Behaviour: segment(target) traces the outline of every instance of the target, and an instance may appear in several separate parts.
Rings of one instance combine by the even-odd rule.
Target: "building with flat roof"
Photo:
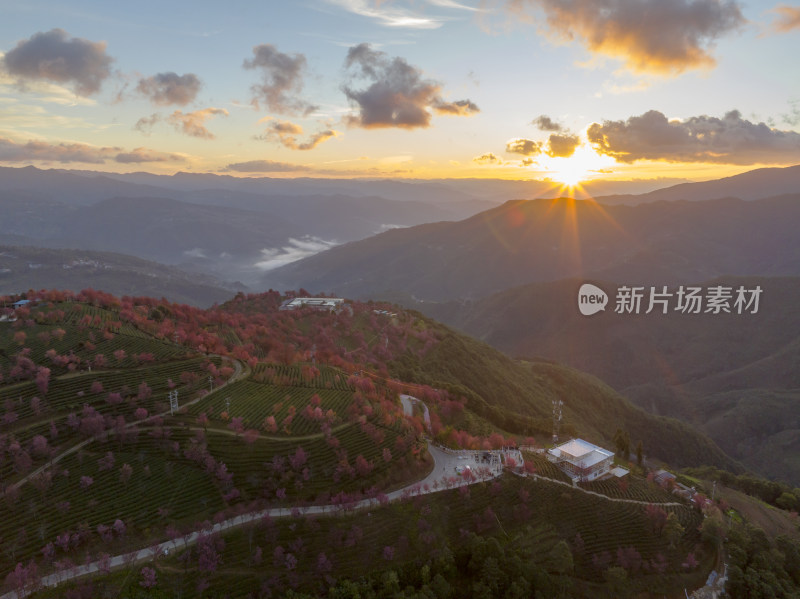
[[[340,298],[329,298],[325,297],[319,298],[295,297],[287,300],[282,303],[279,309],[283,311],[299,309],[305,307],[312,308],[318,310],[335,311],[341,308],[344,303],[344,299]]]
[[[593,481],[608,474],[619,476],[627,474],[627,469],[614,469],[613,464],[614,454],[610,451],[581,439],[573,439],[547,450],[547,458],[555,464],[574,481]]]

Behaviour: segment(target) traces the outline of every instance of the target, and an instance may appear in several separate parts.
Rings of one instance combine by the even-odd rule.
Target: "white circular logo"
[[[604,311],[608,301],[608,296],[603,290],[593,284],[585,283],[580,287],[578,295],[578,307],[581,313],[585,316],[590,316],[595,314],[600,311]]]

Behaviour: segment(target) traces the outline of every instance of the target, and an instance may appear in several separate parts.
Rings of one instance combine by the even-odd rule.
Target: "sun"
[[[576,149],[573,155],[569,157],[548,157],[542,161],[542,165],[549,173],[550,178],[570,189],[580,187],[581,183],[592,179],[595,173],[612,165],[614,161],[610,157],[598,155],[593,149],[585,145]]]

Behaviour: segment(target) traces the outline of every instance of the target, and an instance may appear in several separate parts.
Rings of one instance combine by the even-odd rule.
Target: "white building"
[[[304,298],[298,297],[284,301],[279,308],[281,310],[293,310],[308,307],[318,310],[332,311],[336,311],[343,306],[344,299],[340,298]]]
[[[573,439],[567,442],[547,450],[547,458],[554,463],[574,481],[591,481],[602,477],[607,474],[613,474],[618,476],[622,473],[613,468],[614,453],[581,439]],[[627,469],[623,472],[627,475]]]

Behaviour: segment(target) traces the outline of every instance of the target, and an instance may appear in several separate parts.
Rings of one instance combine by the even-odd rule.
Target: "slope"
[[[591,276],[630,283],[665,284],[704,280],[723,275],[799,275],[800,267],[800,195],[788,195],[750,202],[733,199],[711,200],[703,202],[660,202],[635,206],[603,206],[590,201],[558,200],[514,201],[455,223],[438,223],[387,232],[365,240],[341,246],[265,274],[264,284],[277,288],[306,288],[312,290],[333,290],[342,295],[369,297],[403,294],[422,300],[476,298],[526,283],[561,279],[573,276]]]
[[[577,311],[577,295],[582,279],[533,284],[508,290],[475,303],[420,304],[421,309],[512,355],[541,357],[562,362],[596,375],[649,412],[680,418],[706,432],[728,453],[763,475],[799,483],[800,469],[796,459],[800,415],[796,409],[800,383],[795,366],[800,360],[800,313],[794,308],[800,289],[799,278],[722,278],[698,284],[705,289],[714,286],[763,288],[757,314],[684,314],[671,310],[669,314],[619,314],[614,312],[614,291],[619,285],[594,281],[610,293],[610,303],[605,312],[586,318]]]

